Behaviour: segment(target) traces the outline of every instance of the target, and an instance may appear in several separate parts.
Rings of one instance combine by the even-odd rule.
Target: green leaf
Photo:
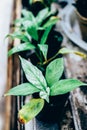
[[[19,24],[20,26],[23,21],[23,18],[20,18],[15,20],[12,22],[16,25]]]
[[[25,59],[20,57],[22,66],[23,69],[26,77],[28,81],[38,88],[38,89],[43,90],[45,90],[47,86],[46,81],[41,71],[35,66],[30,62],[26,60]]]
[[[33,85],[29,83],[25,83],[18,85],[15,87],[9,90],[5,95],[6,96],[10,95],[21,96],[22,95],[23,96],[32,94],[36,92],[37,92],[41,91]]]
[[[52,16],[43,26],[44,29],[55,24],[56,24],[59,19],[58,17],[54,16]]]
[[[36,25],[33,23],[32,22],[31,26],[28,26],[27,31],[33,39],[37,41],[38,39],[38,33]]]
[[[8,56],[10,56],[15,53],[28,50],[32,50],[35,49],[35,46],[32,44],[28,42],[29,43],[23,43],[16,46],[10,50],[8,52]]]
[[[45,59],[46,61],[47,59],[47,55],[48,49],[48,45],[44,45],[38,44],[38,46],[40,49]]]
[[[46,91],[40,91],[40,96],[43,100],[44,98],[49,104],[49,101],[50,89],[48,86],[46,89]]]
[[[29,4],[32,4],[33,0],[29,0]]]
[[[8,34],[7,37],[11,37],[13,39],[17,38],[25,42],[29,42],[29,38],[27,37],[26,33],[19,31],[15,32],[11,34]]]
[[[76,79],[64,79],[66,80],[61,80],[57,82],[51,87],[50,94],[52,96],[63,94],[64,94],[71,91],[80,86],[84,86],[85,85],[86,87],[87,84],[84,83]]]
[[[87,58],[87,55],[81,52],[72,50],[67,48],[63,48],[59,50],[58,54],[67,54],[72,53],[77,55],[83,58]]]
[[[24,30],[27,30],[29,26],[30,27],[35,26],[33,22],[33,21],[28,20],[24,18],[23,22],[22,23],[22,24],[24,28]]]
[[[47,66],[46,71],[46,79],[49,87],[51,87],[54,83],[58,81],[62,75],[63,71],[64,71],[63,58],[58,58],[54,60]]]
[[[47,40],[49,34],[52,28],[52,26],[51,26],[47,27],[47,28],[41,38],[40,44],[45,44]]]
[[[40,10],[36,17],[36,20],[38,24],[39,26],[47,16],[47,15],[49,12],[48,8],[44,8],[46,9],[42,9],[41,12]]]
[[[32,12],[25,9],[22,10],[22,14],[24,17],[23,16],[24,19],[27,18],[27,20],[34,21],[35,19],[35,18]]]
[[[67,48],[63,48],[61,49],[60,49],[58,53],[60,54],[64,54],[73,53],[73,50],[71,50]]]
[[[24,124],[25,123],[26,123],[32,119],[41,111],[44,106],[44,100],[42,99],[32,99],[28,102],[30,103],[25,104],[19,112],[19,121]]]

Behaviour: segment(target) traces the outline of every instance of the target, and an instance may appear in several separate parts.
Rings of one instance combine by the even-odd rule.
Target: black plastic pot
[[[70,93],[65,94],[56,96],[50,97],[50,103],[45,102],[44,108],[42,110],[36,117],[36,119],[41,121],[50,123],[55,122],[60,123],[62,119],[63,115],[66,102],[68,100],[69,94]],[[34,94],[33,97],[36,98],[38,97],[38,94]]]
[[[24,8],[26,8],[28,10],[32,11],[32,12],[34,15],[35,17],[37,15],[39,11],[45,8],[44,4],[42,2],[38,1],[31,4],[29,4],[29,0],[22,0],[23,9]]]
[[[37,1],[38,2],[33,3],[31,6],[30,10],[33,12],[34,16],[36,16],[40,10],[44,9],[45,7],[41,2]]]
[[[25,8],[29,9],[30,8],[29,1],[30,0],[22,0],[22,4],[23,8]]]
[[[47,57],[50,58],[54,56],[58,51],[61,47],[61,42],[62,44],[63,37],[60,32],[53,30],[49,33],[49,35],[47,40],[48,48],[48,53]]]
[[[18,54],[23,58],[28,59],[33,53],[33,51],[29,50],[25,51],[18,52]]]

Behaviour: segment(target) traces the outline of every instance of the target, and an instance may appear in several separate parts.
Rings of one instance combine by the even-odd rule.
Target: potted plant
[[[42,48],[46,49],[44,50],[48,49],[48,58],[55,55],[60,47],[61,43],[63,39],[63,37],[59,32],[54,30],[54,26],[58,20],[60,18],[52,16],[54,15],[54,11],[49,11],[47,7],[46,9],[41,10],[36,17],[33,15],[31,11],[22,10],[22,14],[24,17],[18,20],[16,20],[16,24],[20,24],[21,25],[16,27],[19,29],[15,32],[12,32],[14,33],[7,35],[9,36],[13,39],[16,38],[20,39],[23,43],[11,49],[8,53],[9,56],[13,54],[18,52],[22,52],[22,57],[28,58],[31,54],[31,51],[28,50],[35,50],[32,52],[35,52],[34,55],[36,54],[40,61],[41,59],[42,61],[43,57],[42,55],[42,59],[40,58],[42,54],[40,54],[45,52],[42,52]],[[46,58],[45,54],[44,53],[44,58]],[[22,51],[26,51],[29,53],[24,52]]]
[[[76,9],[76,13],[78,17],[79,22],[81,30],[83,40],[86,41],[87,41],[87,30],[86,32],[87,28],[87,8],[86,10],[87,5],[87,1],[85,0],[75,0],[75,4],[74,5]]]
[[[25,60],[23,54],[19,53],[22,57],[20,57],[22,67],[26,78],[26,82],[15,87],[8,91],[5,95],[6,96],[10,95],[21,96],[32,95],[30,94],[38,93],[38,96],[34,95],[32,99],[26,104],[23,107],[19,112],[19,119],[21,123],[25,123],[27,122],[36,116],[41,119],[44,120],[44,115],[49,112],[53,113],[52,117],[48,117],[47,120],[52,121],[54,120],[59,121],[61,117],[62,113],[63,110],[62,110],[69,95],[69,93],[67,93],[75,88],[86,84],[81,82],[81,81],[74,79],[63,79],[62,75],[63,75],[64,70],[64,66],[63,59],[61,55],[69,53],[74,53],[80,55],[80,56],[85,57],[86,56],[82,53],[77,52],[69,50],[65,48],[64,48],[60,50],[59,51],[60,45],[54,47],[50,47],[50,42],[46,42],[51,38],[47,38],[51,35],[48,34],[54,35],[51,31],[52,28],[53,30],[53,25],[58,21],[58,17],[55,17],[53,13],[48,11],[49,9],[47,8],[45,9],[40,11],[37,16],[35,16],[29,11],[23,10],[22,14],[23,12],[24,17],[18,20],[16,20],[18,31],[13,33],[13,34],[8,35],[10,36],[14,39],[15,38],[19,38],[23,43],[9,50],[8,54],[9,56],[17,52],[21,52],[24,51],[29,50],[29,54],[27,58]],[[36,60],[36,57],[34,59],[31,55],[31,50],[35,52],[33,53],[37,55],[38,60]],[[59,41],[61,41],[62,37],[61,35]],[[30,58],[31,62],[28,61],[28,58]],[[56,116],[54,113],[56,110]],[[55,52],[52,51],[53,48]],[[55,38],[58,39],[58,37]],[[54,42],[53,45],[55,45]],[[54,99],[56,98],[57,100]],[[59,101],[61,100],[62,102]]]
[[[40,70],[30,62],[25,59],[21,57],[20,58],[23,70],[27,79],[27,82],[19,85],[9,90],[5,95],[6,96],[10,95],[21,96],[21,95],[23,96],[30,95],[34,93],[39,93],[39,97],[34,99],[34,98],[30,100],[27,104],[25,104],[19,112],[19,121],[22,123],[26,123],[39,114],[41,111],[41,109],[43,113],[46,113],[46,109],[48,113],[53,111],[53,113],[56,112],[54,116],[55,117],[51,117],[51,115],[47,114],[50,116],[49,119],[57,118],[58,119],[58,115],[62,115],[60,114],[62,113],[62,108],[59,114],[58,111],[58,106],[54,107],[55,102],[53,102],[51,101],[51,97],[58,96],[56,95],[61,95],[61,100],[64,93],[65,94],[76,88],[80,86],[86,86],[87,84],[84,83],[76,79],[60,79],[64,70],[64,67],[63,58],[58,58],[49,63],[47,67],[46,68],[45,77],[42,73],[41,70]],[[70,52],[66,50],[68,49],[64,49],[59,51],[59,55],[61,53],[63,54],[68,52]],[[62,105],[61,103],[62,107],[64,107],[63,104]],[[41,116],[42,120],[43,119],[42,117],[44,116]],[[63,101],[64,103],[65,105],[65,101]],[[44,106],[47,105],[46,107]],[[56,109],[53,109],[54,108]],[[56,116],[57,114],[57,117]]]

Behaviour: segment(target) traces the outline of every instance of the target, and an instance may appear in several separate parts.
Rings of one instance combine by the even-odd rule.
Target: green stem
[[[48,63],[58,56],[59,52],[57,52],[54,56],[43,62],[43,66],[44,65]]]

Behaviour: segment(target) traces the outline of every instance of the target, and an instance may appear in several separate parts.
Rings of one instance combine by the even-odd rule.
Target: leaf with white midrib
[[[27,50],[31,50],[35,49],[35,46],[29,42],[25,43],[22,43],[14,47],[10,50],[8,52],[8,56],[9,56],[18,52],[27,51]]]
[[[58,58],[54,60],[47,66],[46,70],[46,74],[45,78],[46,76],[46,80],[47,82],[49,87],[53,87],[51,86],[60,79],[63,73],[64,69],[64,67],[63,58]]]
[[[37,92],[41,91],[33,85],[29,83],[24,83],[19,85],[18,85],[10,89],[5,95],[6,96],[10,95],[21,96],[21,95],[24,96],[32,94],[36,92]]]
[[[26,77],[28,81],[38,88],[42,90],[45,90],[47,86],[46,80],[45,79],[41,71],[30,62],[26,60],[25,59],[20,57],[22,65],[22,67],[24,71]]]
[[[65,80],[61,80],[57,82],[52,86],[50,90],[51,90],[50,96],[51,95],[52,96],[64,94],[73,90],[80,86],[87,86],[87,84],[84,83],[79,80],[75,79],[63,79]]]
[[[47,55],[48,49],[48,45],[45,44],[45,45],[38,44],[38,46],[42,53],[45,59],[46,61],[47,59]]]

